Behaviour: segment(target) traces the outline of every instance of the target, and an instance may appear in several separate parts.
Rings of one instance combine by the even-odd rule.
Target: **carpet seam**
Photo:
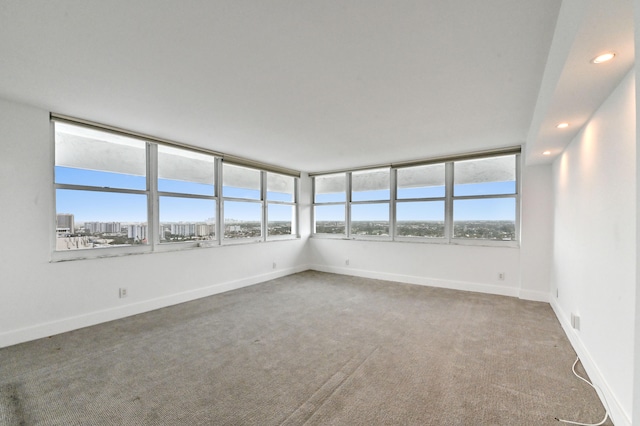
[[[357,372],[360,368],[375,352],[379,350],[380,346],[378,344],[356,367],[336,384],[329,394],[319,399],[317,404],[311,404],[315,407],[304,417],[304,421],[295,424],[307,424],[308,422],[323,405],[334,395],[336,391],[342,387],[345,382]],[[335,377],[343,371],[344,367],[348,366],[355,357],[354,357],[347,361],[343,367],[326,381],[305,401],[284,420],[279,426],[284,426],[295,417],[296,413],[301,412],[302,408],[311,401],[313,401],[314,397],[321,393],[324,387]]]

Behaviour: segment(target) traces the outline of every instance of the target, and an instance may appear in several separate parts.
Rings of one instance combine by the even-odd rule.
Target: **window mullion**
[[[454,170],[454,166],[453,162],[445,163],[445,240],[450,243],[453,237],[453,198]]]
[[[515,195],[516,200],[515,202],[516,206],[515,225],[515,237],[516,241],[520,241],[520,236],[521,204],[520,199],[521,195],[521,155],[517,154],[515,157],[516,165],[515,163],[516,183],[516,197]]]
[[[352,172],[347,172],[345,177],[346,181],[346,191],[345,214],[345,234],[346,238],[351,238],[351,213],[352,191]]]
[[[299,219],[298,221],[300,211],[299,202],[300,179],[296,178],[294,181],[294,216],[292,226],[292,234],[297,237],[300,237],[299,224]]]
[[[147,195],[149,190],[141,190],[121,188],[112,188],[106,187],[90,186],[70,184],[54,184],[54,189],[65,189],[70,190],[89,191],[109,193],[134,194]]]
[[[222,244],[224,235],[224,212],[223,185],[223,173],[222,160],[220,157],[216,157],[215,162],[215,185],[214,192],[217,196],[216,213],[216,218],[215,231],[218,243],[220,245]]]
[[[391,240],[394,241],[396,237],[396,208],[397,186],[397,169],[390,169],[390,195],[389,204],[390,202],[389,211],[389,232]]]
[[[309,222],[310,228],[310,234],[312,235],[316,234],[316,179],[314,176],[311,180],[311,205],[310,224]]]
[[[469,195],[459,196],[455,197],[455,200],[470,200],[489,199],[512,198],[516,198],[518,194],[511,193],[513,194],[500,194],[478,195]]]
[[[267,189],[267,180],[265,171],[261,171],[260,176],[261,195],[262,205],[262,210],[261,219],[262,223],[261,225],[262,241],[266,241],[267,237],[268,227],[268,212]]]
[[[159,232],[160,228],[159,221],[159,207],[158,184],[158,148],[157,144],[147,142],[147,180],[148,220],[147,237],[152,250],[156,250],[157,246],[159,243]]]

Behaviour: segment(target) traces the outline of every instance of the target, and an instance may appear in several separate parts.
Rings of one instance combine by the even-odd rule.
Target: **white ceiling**
[[[545,143],[544,125],[558,108],[569,111],[573,103],[559,104],[558,81],[571,80],[566,60],[585,32],[588,14],[598,12],[596,7],[582,9],[578,24],[567,18],[580,2],[598,5],[616,4],[625,24],[612,19],[597,28],[608,34],[606,25],[615,25],[619,39],[633,41],[630,0],[437,0],[199,1],[116,0],[104,1],[35,1],[7,0],[0,2],[0,97],[31,104],[51,111],[280,166],[313,172],[379,164],[523,144],[527,141],[532,154]],[[610,86],[622,78],[620,72],[607,78]],[[615,61],[628,57],[628,50],[611,46],[623,53]]]
[[[564,0],[562,6],[527,139],[526,149],[528,164],[544,163],[556,157],[577,134],[595,111],[634,65],[634,39],[633,0]],[[600,64],[590,63],[594,57],[607,51],[617,53],[614,60]],[[557,129],[556,125],[562,122],[570,123],[567,129]],[[552,153],[549,157],[542,156],[544,151]]]

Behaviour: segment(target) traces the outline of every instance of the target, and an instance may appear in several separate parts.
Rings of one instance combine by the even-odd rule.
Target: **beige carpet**
[[[548,304],[523,301],[512,298],[416,286],[314,272],[305,272],[243,289],[0,350],[0,425],[467,425],[559,425],[553,417],[598,423],[605,412],[593,390],[572,375],[571,366],[576,356]]]

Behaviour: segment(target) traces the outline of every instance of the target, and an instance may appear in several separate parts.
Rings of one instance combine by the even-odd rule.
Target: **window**
[[[314,178],[314,233],[346,236],[346,199],[347,177],[346,173],[340,173],[318,176]]]
[[[351,200],[350,235],[355,236],[377,236],[390,237],[390,170],[386,168],[363,171],[351,172]]]
[[[166,146],[158,146],[158,174],[159,216],[159,237],[161,243],[168,243],[215,240],[216,236],[215,158],[214,156]]]
[[[314,235],[354,238],[381,238],[398,241],[428,241],[449,243],[513,245],[518,239],[518,215],[519,203],[517,174],[519,155],[515,154],[489,156],[462,160],[402,167],[382,168],[314,176]]]
[[[516,241],[516,216],[517,204],[516,155],[495,157],[454,162],[453,211],[453,238],[460,239],[490,240],[499,241]]]
[[[220,157],[195,150],[141,139],[137,136],[86,125],[52,119],[55,138],[55,206],[56,214],[54,260],[101,256],[107,253],[145,252],[189,247],[218,245],[224,242],[259,241],[297,237],[297,177],[259,169],[223,163]],[[101,254],[90,255],[89,249],[100,249]]]
[[[56,213],[57,220],[55,249],[59,251],[141,245],[148,245],[148,223],[147,214],[148,196],[146,172],[147,145],[144,141],[62,123],[55,123],[55,169]]]
[[[262,217],[261,174],[259,170],[227,164],[225,163],[223,167],[224,225],[224,239],[260,239],[262,235]]]
[[[398,239],[405,238],[411,239],[418,238],[445,238],[445,201],[446,197],[445,184],[445,163],[402,168],[397,170],[396,223],[396,235]]]
[[[267,189],[267,237],[271,238],[283,236],[291,236],[297,233],[296,181],[294,177],[268,172],[266,172],[267,181],[266,185]]]

